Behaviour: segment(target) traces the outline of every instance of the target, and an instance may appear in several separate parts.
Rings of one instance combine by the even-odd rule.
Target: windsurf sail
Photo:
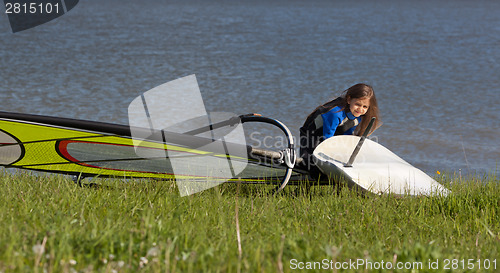
[[[96,176],[105,177],[134,178],[181,179],[203,183],[207,181],[221,179],[216,173],[210,176],[201,176],[190,170],[207,167],[202,165],[185,166],[183,173],[173,172],[171,165],[167,164],[172,158],[181,159],[192,158],[202,155],[208,155],[214,158],[227,159],[228,154],[223,151],[205,149],[195,149],[191,147],[206,147],[214,139],[197,136],[206,129],[200,128],[182,133],[163,131],[154,132],[149,128],[138,128],[138,130],[148,130],[150,135],[162,134],[162,139],[168,139],[168,142],[156,140],[150,137],[138,142],[132,136],[130,127],[125,125],[47,116],[5,112],[0,112],[0,166],[23,169],[88,177]],[[288,138],[288,147],[281,152],[269,151],[235,143],[226,142],[227,149],[245,151],[244,157],[232,156],[231,161],[234,166],[244,166],[237,176],[227,180],[231,182],[277,184],[281,190],[290,180],[297,181],[306,179],[307,171],[293,169],[296,157],[290,132],[280,121],[252,114],[238,117],[241,123],[255,122],[268,123],[278,127]],[[211,124],[208,128],[231,126],[232,119]],[[165,151],[169,152],[165,158]]]

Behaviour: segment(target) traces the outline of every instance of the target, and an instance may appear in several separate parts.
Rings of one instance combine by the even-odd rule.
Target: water
[[[196,73],[207,110],[226,111],[241,114],[255,112],[281,120],[298,136],[298,129],[309,112],[355,83],[364,82],[373,86],[377,95],[384,124],[375,134],[379,142],[406,160],[430,174],[437,171],[493,173],[497,170],[500,157],[500,62],[500,2],[496,1],[277,1],[270,3],[263,1],[187,1],[109,1],[87,0],[81,2],[66,15],[44,25],[15,34],[11,34],[6,15],[0,19],[0,78],[1,110],[122,123],[127,123],[127,106],[136,96],[162,83]]]

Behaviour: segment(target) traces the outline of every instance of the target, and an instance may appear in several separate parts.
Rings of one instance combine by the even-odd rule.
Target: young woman
[[[375,123],[372,128],[372,132],[377,128],[380,123],[379,114],[376,97],[372,87],[366,84],[359,83],[345,90],[342,96],[317,107],[307,118],[304,124],[300,129],[300,154],[303,159],[308,169],[311,169],[310,163],[312,154],[317,145],[326,139],[336,135],[355,135],[362,136],[372,117],[376,117]]]

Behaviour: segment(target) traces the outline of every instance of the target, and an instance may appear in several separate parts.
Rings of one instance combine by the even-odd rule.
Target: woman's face
[[[352,98],[348,98],[347,102],[348,102],[350,109],[351,113],[356,117],[366,114],[366,113],[369,108],[370,104],[370,100],[367,96],[366,97],[356,99]]]

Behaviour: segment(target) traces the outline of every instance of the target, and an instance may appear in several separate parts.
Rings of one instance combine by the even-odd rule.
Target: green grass
[[[413,272],[409,270],[368,269],[364,266],[352,267],[360,259],[372,262],[395,262],[407,266],[414,262],[422,262],[422,272],[465,272],[470,258],[474,268],[471,272],[485,272],[486,259],[490,264],[489,272],[500,272],[500,182],[496,175],[480,178],[471,178],[458,182],[457,178],[442,176],[437,179],[453,191],[448,197],[427,197],[363,196],[347,189],[324,186],[303,187],[291,186],[276,196],[270,194],[272,188],[264,186],[227,184],[187,197],[180,197],[174,183],[150,181],[93,180],[107,187],[77,187],[68,177],[8,173],[2,172],[0,176],[0,272],[266,272],[292,272],[294,267],[312,265],[306,262],[333,262],[333,272]],[[238,248],[236,213],[241,237],[241,257]],[[334,269],[337,262],[352,268],[347,270]],[[438,270],[429,269],[429,262],[438,262]],[[448,258],[450,270],[444,269]]]

